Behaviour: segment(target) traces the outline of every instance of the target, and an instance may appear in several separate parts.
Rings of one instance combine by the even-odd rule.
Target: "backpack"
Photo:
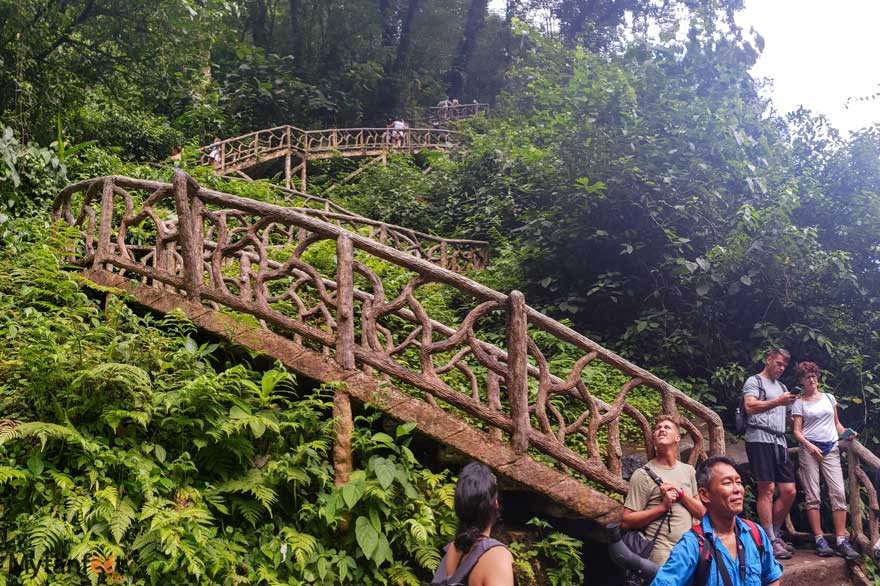
[[[636,529],[623,532],[621,536],[621,540],[627,547],[630,551],[643,558],[649,558],[653,550],[654,544],[659,533],[662,528],[664,521],[668,524],[670,523],[670,513],[668,510],[660,519],[659,525],[650,539],[646,537],[642,531]],[[641,586],[650,582],[654,576],[645,576],[640,570],[626,569],[624,581],[625,586]],[[658,487],[663,483],[662,479],[652,470],[646,465],[641,467],[655,483]]]
[[[444,555],[436,572],[429,586],[467,586],[470,573],[476,565],[484,553],[493,548],[499,546],[504,547],[504,544],[497,540],[485,537],[476,541],[469,551],[461,560],[459,565],[451,576],[447,574],[446,565],[446,560],[452,545],[446,546]]]
[[[744,434],[747,429],[756,429],[770,433],[776,436],[784,436],[784,434],[765,426],[748,424],[748,415],[745,408],[745,396],[741,393],[738,399],[735,410],[735,433],[739,435]],[[759,400],[766,401],[766,392],[760,375],[754,375],[757,379],[759,390]],[[781,381],[779,383],[784,392],[788,392],[787,388]]]
[[[699,544],[698,563],[693,577],[692,586],[705,586],[707,585],[713,562],[718,563],[716,550],[711,541],[705,538],[702,523],[693,526],[692,531],[696,534]],[[745,519],[740,519],[748,526],[751,537],[758,549],[759,559],[763,559],[764,551],[764,543],[757,525],[752,521]],[[731,586],[731,580],[726,568],[722,562],[719,567],[721,576],[725,586]],[[743,551],[737,556],[741,575],[745,575],[745,555]]]

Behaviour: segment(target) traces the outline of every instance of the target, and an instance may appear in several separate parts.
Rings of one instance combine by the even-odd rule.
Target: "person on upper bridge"
[[[220,165],[222,161],[220,144],[222,140],[218,137],[214,137],[212,144],[207,156],[208,160],[212,167],[216,167]]]
[[[489,468],[477,462],[471,462],[462,469],[454,494],[454,504],[458,525],[454,541],[445,547],[445,553],[431,582],[431,586],[514,586],[512,554],[502,543],[490,537],[492,528],[499,518],[499,504],[496,478]]]
[[[731,460],[724,456],[713,456],[704,463],[697,475],[699,496],[707,511],[700,522],[690,531],[686,532],[672,550],[668,559],[655,576],[651,586],[779,586],[783,570],[771,551],[769,538],[762,528],[752,522],[739,517],[743,509],[745,490],[740,476]]]
[[[659,415],[655,423],[653,435],[656,453],[654,458],[633,473],[624,506],[621,528],[626,530],[639,529],[654,543],[649,559],[660,565],[665,562],[675,544],[705,513],[705,507],[697,496],[697,486],[695,470],[692,466],[679,460],[679,445],[681,434],[677,419],[671,415]]]
[[[839,555],[850,560],[858,559],[859,555],[849,542],[846,526],[847,506],[838,440],[846,433],[847,437],[852,437],[854,432],[843,427],[837,413],[837,402],[831,394],[819,391],[820,368],[813,362],[802,362],[797,365],[796,376],[803,388],[803,393],[792,406],[793,433],[800,445],[798,458],[801,478],[805,493],[805,505],[807,516],[814,538],[818,555],[825,557],[834,555],[834,551],[825,539],[820,517],[820,472],[825,479],[828,490],[836,539],[836,550]]]
[[[742,389],[747,418],[745,436],[746,450],[752,473],[757,485],[757,512],[760,523],[771,540],[774,554],[778,559],[791,559],[794,547],[783,541],[780,534],[782,525],[789,512],[796,495],[794,470],[788,455],[785,434],[788,408],[798,399],[779,380],[789,364],[790,353],[782,348],[771,348],[767,354],[764,368],[761,372],[748,378]],[[775,488],[779,488],[779,498],[774,502]]]
[[[389,124],[391,141],[394,148],[398,148],[402,147],[408,125],[401,117],[397,117]]]

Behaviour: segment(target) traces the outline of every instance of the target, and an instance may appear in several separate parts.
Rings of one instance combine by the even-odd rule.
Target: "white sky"
[[[765,39],[765,49],[752,71],[754,75],[773,79],[771,97],[778,112],[785,113],[803,105],[816,113],[826,114],[834,126],[844,131],[852,131],[880,122],[880,97],[872,101],[857,101],[856,98],[880,92],[880,67],[874,65],[880,58],[880,0],[746,0],[746,8],[738,14],[737,21],[747,32],[752,25]],[[504,0],[490,0],[490,9],[500,12],[504,9]],[[847,98],[853,99],[847,108]]]
[[[765,49],[752,72],[756,75],[771,78],[775,84],[771,96],[778,112],[784,113],[802,104],[815,112],[826,114],[834,126],[845,131],[852,131],[880,122],[880,98],[867,102],[851,101],[847,110],[846,100],[880,92],[880,69],[875,65],[880,53],[880,0],[747,0],[746,7],[737,17],[738,23],[746,29],[752,26],[765,38]]]

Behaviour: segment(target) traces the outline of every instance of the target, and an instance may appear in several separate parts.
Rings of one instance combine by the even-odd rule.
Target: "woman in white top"
[[[836,553],[848,559],[855,559],[860,557],[848,541],[846,527],[847,505],[840,459],[838,440],[844,429],[838,418],[836,400],[830,394],[819,391],[820,368],[814,362],[802,362],[797,365],[796,374],[803,388],[803,394],[792,405],[793,433],[800,445],[799,458],[800,473],[805,492],[805,504],[808,520],[814,535],[818,556],[832,556],[835,552],[824,538],[820,516],[820,469],[828,487],[836,540]]]

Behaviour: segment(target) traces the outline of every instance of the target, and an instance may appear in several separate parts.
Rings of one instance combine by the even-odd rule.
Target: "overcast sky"
[[[834,125],[842,130],[854,130],[880,122],[880,99],[864,102],[852,101],[846,109],[847,99],[880,92],[880,69],[876,65],[880,52],[880,35],[877,28],[880,23],[880,0],[747,0],[746,8],[738,17],[739,24],[747,29],[752,25],[764,37],[766,44],[764,51],[753,70],[753,74],[772,78],[774,82],[772,97],[778,111],[787,112],[802,104],[814,111],[826,114]]]
[[[772,78],[774,85],[771,96],[778,112],[785,113],[801,105],[828,116],[834,126],[845,131],[851,131],[880,122],[880,98],[872,101],[851,101],[847,109],[847,100],[880,92],[880,68],[876,64],[880,54],[880,0],[746,0],[746,9],[739,14],[737,20],[747,31],[752,25],[765,39],[765,49],[752,73],[758,76]],[[490,0],[491,9],[501,11],[504,7],[504,0]]]

